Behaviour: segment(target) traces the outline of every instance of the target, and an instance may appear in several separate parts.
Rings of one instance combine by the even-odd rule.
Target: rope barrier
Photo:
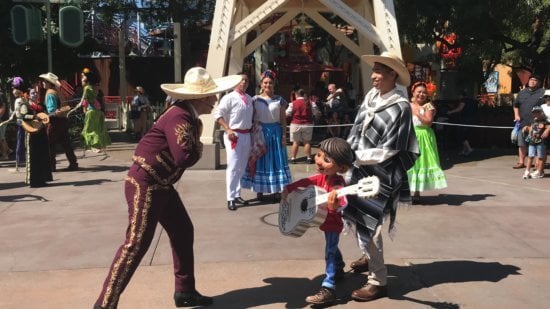
[[[431,123],[438,125],[451,126],[466,127],[479,128],[500,129],[510,129],[510,130],[514,128],[513,126],[491,126],[477,125],[459,124],[453,123],[437,122],[435,121]],[[354,125],[352,124],[340,124],[338,125],[298,125],[301,127],[326,128],[331,127],[345,127]],[[219,129],[216,131],[224,131],[223,129]],[[291,126],[287,126],[288,129]]]
[[[449,123],[435,122],[434,120],[433,124],[441,125],[454,126],[466,127],[483,128],[505,129],[512,129],[515,127],[511,126],[509,127],[507,126],[489,126],[475,125],[459,124],[453,123]]]

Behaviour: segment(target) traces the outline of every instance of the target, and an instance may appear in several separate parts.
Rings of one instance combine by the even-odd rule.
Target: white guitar
[[[299,237],[303,235],[308,228],[320,226],[325,220],[328,211],[327,202],[329,194],[323,189],[317,186],[311,185],[303,189],[298,189],[288,194],[286,201],[283,198],[280,203],[279,214],[279,228],[281,233],[288,236]],[[348,195],[356,195],[362,198],[370,198],[375,197],[378,193],[380,185],[378,177],[374,176],[370,176],[360,180],[357,184],[337,189],[337,197]]]

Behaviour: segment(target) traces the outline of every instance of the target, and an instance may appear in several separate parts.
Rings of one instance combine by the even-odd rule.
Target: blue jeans
[[[26,151],[25,138],[26,136],[25,131],[21,125],[18,125],[16,149],[16,164],[19,165],[26,162]]]
[[[534,158],[532,157],[544,158],[546,154],[546,145],[543,140],[543,142],[542,142],[538,144],[529,144],[528,149],[528,157]]]
[[[322,283],[322,287],[333,289],[336,287],[335,276],[338,271],[343,271],[345,264],[341,253],[338,247],[340,232],[325,232],[326,247],[325,250],[326,272],[326,276]]]

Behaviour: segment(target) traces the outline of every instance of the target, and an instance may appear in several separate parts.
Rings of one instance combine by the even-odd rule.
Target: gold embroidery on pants
[[[145,200],[140,213],[138,213],[141,190],[140,186],[134,178],[126,176],[126,180],[135,186],[135,191],[132,204],[133,211],[130,220],[130,239],[124,245],[117,260],[113,262],[112,270],[109,275],[109,283],[104,295],[102,306],[108,308],[117,303],[121,292],[121,282],[128,282],[129,268],[128,263],[133,261],[137,252],[139,252],[144,231],[147,224],[149,211],[151,204],[151,195],[155,187],[147,187]],[[139,217],[142,222],[137,222]],[[133,249],[129,246],[136,245]]]

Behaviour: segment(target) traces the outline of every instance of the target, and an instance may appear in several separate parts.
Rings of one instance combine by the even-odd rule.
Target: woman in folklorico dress
[[[99,81],[96,74],[86,67],[81,74],[81,80],[83,87],[83,92],[81,101],[73,110],[82,106],[85,113],[84,126],[81,133],[84,151],[89,150],[96,152],[102,152],[105,154],[105,148],[112,143],[108,134],[105,122],[105,116],[101,109],[101,105],[97,98],[97,93],[94,88],[94,87]]]
[[[427,102],[427,88],[425,83],[421,82],[416,82],[411,88],[412,93],[411,106],[414,128],[420,150],[420,156],[416,161],[413,167],[407,171],[410,188],[412,195],[413,202],[418,202],[421,191],[436,189],[441,189],[447,187],[445,176],[440,166],[440,163],[435,132],[430,128],[436,112],[435,108],[432,104]]]
[[[254,122],[261,124],[267,152],[251,164],[256,167],[251,169],[249,165],[241,181],[242,188],[250,189],[257,193],[257,200],[264,200],[264,193],[274,193],[273,198],[274,202],[280,201],[280,194],[286,185],[292,182],[292,179],[288,163],[286,144],[286,110],[288,103],[280,96],[274,94],[275,79],[276,77],[273,71],[268,70],[262,74],[260,85],[261,93],[253,97],[254,111]]]

